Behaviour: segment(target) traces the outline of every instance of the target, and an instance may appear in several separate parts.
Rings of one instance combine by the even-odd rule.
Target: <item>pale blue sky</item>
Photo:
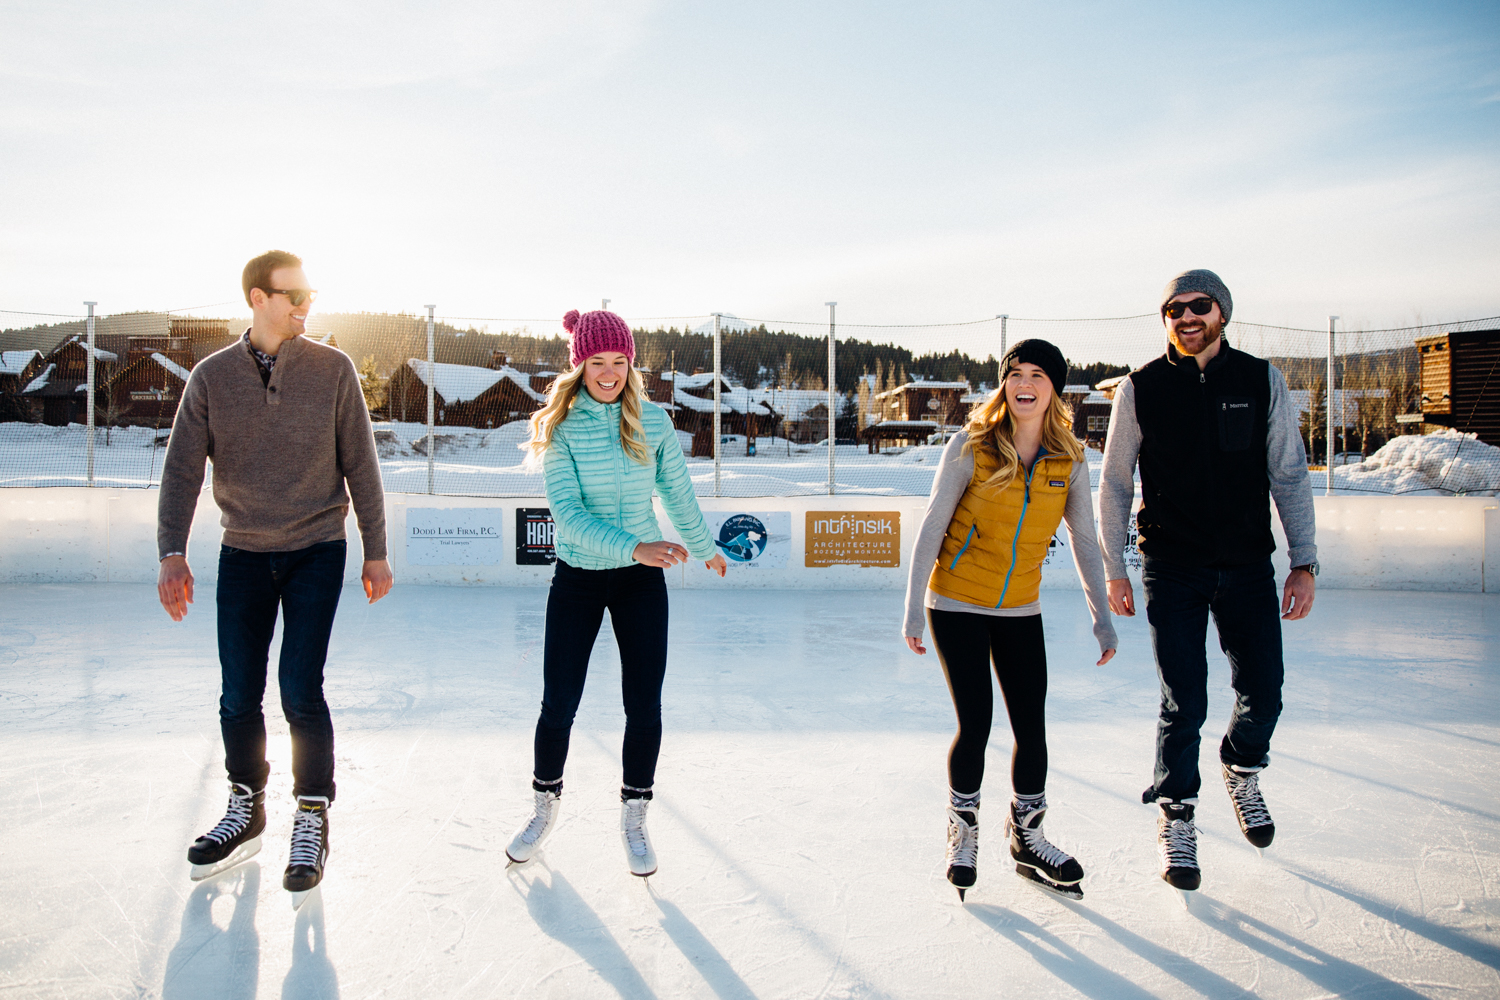
[[[848,323],[948,321],[991,316],[1104,316],[1152,311],[1164,279],[1184,267],[1211,266],[1231,285],[1240,319],[1318,327],[1329,312],[1366,326],[1500,314],[1500,5],[1493,3],[1154,3],[1150,4],[531,2],[122,4],[12,1],[0,9],[0,189],[0,308],[70,312],[91,297],[107,312],[233,300],[244,260],[273,245],[303,254],[326,309],[413,310],[430,301],[452,316],[547,317],[609,297],[627,318],[725,311],[757,317],[818,319],[832,298]]]

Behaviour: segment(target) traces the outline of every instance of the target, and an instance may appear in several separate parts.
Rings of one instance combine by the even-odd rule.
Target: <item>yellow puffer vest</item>
[[[1042,566],[1050,541],[1063,518],[1073,461],[1065,454],[1055,455],[1042,451],[1027,474],[1024,469],[1004,489],[982,485],[998,469],[998,458],[986,450],[974,449],[975,470],[949,524],[936,565],[927,586],[937,594],[967,603],[992,607],[1017,607],[1038,600]]]

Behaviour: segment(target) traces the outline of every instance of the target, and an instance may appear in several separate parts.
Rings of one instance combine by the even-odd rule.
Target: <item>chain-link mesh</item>
[[[960,323],[897,326],[842,323],[835,314],[815,320],[781,320],[732,316],[630,317],[648,397],[670,412],[698,494],[736,497],[841,494],[910,496],[927,494],[942,444],[998,381],[998,359],[1007,344],[1030,338],[1051,340],[1071,362],[1066,393],[1097,484],[1114,380],[1163,352],[1166,336],[1156,313],[1089,321],[999,317]],[[1327,489],[1328,455],[1333,455],[1335,493],[1492,494],[1500,485],[1500,317],[1445,324],[1336,332],[1333,399],[1328,387],[1329,331],[1235,321],[1226,332],[1230,343],[1276,364],[1288,380],[1316,491]],[[307,335],[346,351],[361,373],[389,491],[486,496],[537,496],[543,492],[540,476],[522,465],[528,418],[543,402],[550,381],[569,366],[561,320],[427,316],[424,310],[408,314],[312,313]],[[89,448],[86,317],[0,311],[0,485],[154,486],[159,480],[164,447],[184,381],[195,363],[238,338],[250,323],[242,305],[97,316],[93,324],[94,446]],[[836,342],[830,374],[829,332]]]

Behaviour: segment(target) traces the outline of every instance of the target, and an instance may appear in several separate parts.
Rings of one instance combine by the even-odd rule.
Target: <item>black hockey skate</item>
[[[955,887],[962,902],[968,889],[973,887],[977,879],[978,832],[977,811],[950,809],[946,812],[948,817],[946,862],[948,879]]]
[[[1184,906],[1187,901],[1186,893],[1197,890],[1201,882],[1201,875],[1196,856],[1196,828],[1194,822],[1194,805],[1190,803],[1161,801],[1158,827],[1158,850],[1162,868],[1162,879],[1175,889],[1182,891]]]
[[[289,862],[284,874],[283,887],[292,893],[294,909],[299,908],[308,893],[320,884],[329,851],[329,828],[327,812],[330,803],[326,797],[299,796],[290,845]]]
[[[1275,836],[1275,827],[1258,786],[1258,774],[1262,768],[1245,768],[1235,765],[1223,764],[1222,768],[1224,781],[1234,807],[1238,822],[1245,837],[1258,851],[1270,846]]]
[[[210,832],[197,839],[187,852],[188,861],[192,864],[191,879],[196,882],[208,879],[255,856],[261,848],[261,835],[265,827],[264,790],[254,791],[247,785],[231,782],[229,800],[225,816]]]
[[[1007,822],[1011,854],[1016,863],[1017,874],[1036,883],[1039,887],[1064,897],[1077,900],[1084,896],[1080,884],[1085,873],[1078,861],[1048,841],[1042,831],[1042,821],[1046,811],[1044,807],[1021,813],[1013,802]]]

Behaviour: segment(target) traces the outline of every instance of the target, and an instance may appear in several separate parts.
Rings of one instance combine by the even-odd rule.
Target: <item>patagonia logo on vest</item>
[[[1048,483],[1049,487],[1058,488],[1067,486],[1066,480],[1049,480]]]

